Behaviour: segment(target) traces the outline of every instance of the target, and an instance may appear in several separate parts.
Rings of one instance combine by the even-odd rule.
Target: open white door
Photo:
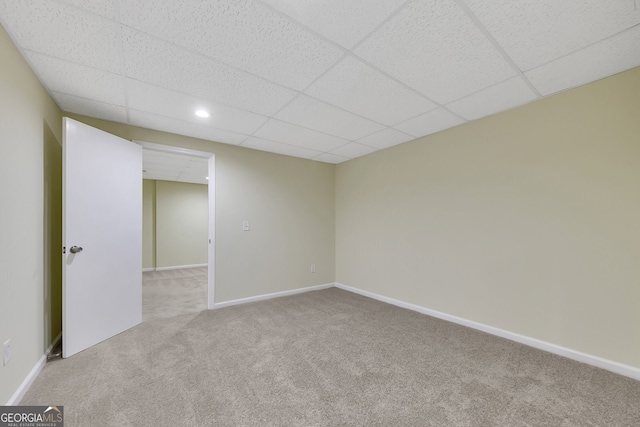
[[[68,357],[130,328],[142,322],[142,149],[139,145],[65,117],[63,127],[63,244],[66,250],[63,259],[63,357]]]

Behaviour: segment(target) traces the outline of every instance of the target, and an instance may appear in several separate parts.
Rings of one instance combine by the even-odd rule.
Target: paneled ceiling
[[[200,157],[143,148],[143,179],[184,182],[198,184],[208,184],[208,159]]]
[[[0,22],[63,111],[230,144],[330,163],[338,163],[539,99],[640,65],[640,0],[121,0],[0,0]],[[202,119],[193,113],[198,109],[206,109],[212,116]]]

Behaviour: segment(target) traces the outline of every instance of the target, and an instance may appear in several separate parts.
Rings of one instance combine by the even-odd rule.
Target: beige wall
[[[336,172],[336,277],[340,283],[639,368],[640,365],[640,71],[636,69],[509,111],[339,165]]]
[[[149,260],[155,252],[156,263],[144,263],[143,268],[165,268],[207,264],[208,252],[208,185],[177,182],[144,180],[143,196],[145,201],[143,210],[144,214],[143,229],[155,229],[154,238],[150,239],[145,235],[144,241],[155,240],[155,244],[151,247],[144,246],[143,260]],[[155,201],[154,206],[148,206],[149,199]]]
[[[208,212],[208,185],[195,184],[165,181],[156,181],[156,268],[162,268],[186,266],[190,265],[207,264],[208,254]]]
[[[175,146],[215,153],[216,225],[215,301],[219,303],[236,299],[334,282],[335,243],[334,234],[334,165],[269,153],[110,122],[74,115],[70,115],[75,119],[124,138]],[[243,220],[251,221],[251,231],[242,232]],[[309,273],[312,262],[317,265],[317,273]]]
[[[60,330],[61,309],[60,305],[60,228],[54,224],[60,220],[60,203],[54,200],[60,192],[61,130],[61,116],[60,112],[0,26],[0,141],[0,345],[11,338],[13,358],[7,366],[0,366],[0,405],[8,402]]]
[[[155,220],[155,208],[156,180],[143,180],[143,247],[143,269],[150,269],[155,268],[156,264]]]

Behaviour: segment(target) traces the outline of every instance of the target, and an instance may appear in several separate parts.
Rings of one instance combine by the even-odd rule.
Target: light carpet
[[[207,308],[207,296],[208,290],[207,286],[208,272],[207,267],[144,272],[143,274],[142,291],[143,303],[142,307],[143,321],[157,318],[172,317],[184,314],[197,313]]]
[[[48,363],[21,403],[25,405],[64,405],[66,426],[516,426],[640,426],[640,382],[500,338],[334,288],[297,295],[176,317],[151,320],[70,358]]]

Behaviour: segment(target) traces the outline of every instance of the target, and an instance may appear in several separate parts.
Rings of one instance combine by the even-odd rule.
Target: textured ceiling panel
[[[381,69],[436,101],[443,104],[494,84],[514,75],[515,71],[492,44],[487,40],[469,17],[457,5],[453,0],[445,1],[428,1],[416,0],[411,2],[381,28],[358,47],[355,53]]]
[[[416,137],[432,134],[457,125],[464,123],[464,120],[444,108],[439,108],[414,118],[395,126],[395,128],[402,131],[415,136]]]
[[[175,153],[145,149],[143,155],[144,164],[155,165],[155,164],[166,165],[171,165],[176,172],[179,172],[188,166],[193,157],[187,155]]]
[[[121,44],[120,35],[120,26],[102,18],[56,2],[44,1],[0,1],[0,15],[3,21],[10,21],[13,25],[7,30],[22,49],[41,53],[73,62],[117,73],[120,72],[120,48]]]
[[[351,159],[369,154],[377,150],[374,148],[368,146],[353,142],[338,148],[328,153],[337,155]]]
[[[266,121],[266,117],[241,110],[217,104],[207,100],[176,92],[163,89],[127,78],[127,91],[130,108],[180,120],[213,127],[232,132],[253,132]],[[204,119],[198,117],[194,114],[197,109],[204,109],[210,112],[211,117]]]
[[[194,157],[190,161],[187,170],[183,171],[183,175],[203,175],[206,177],[208,173],[208,159],[204,158]]]
[[[263,139],[255,137],[250,137],[241,145],[244,147],[286,155],[296,157],[310,159],[321,154],[321,152],[287,144]]]
[[[337,163],[530,102],[540,97],[566,90],[640,65],[640,0],[197,0],[0,0],[0,22],[63,111],[209,140],[328,162]],[[209,110],[213,116],[202,120],[193,114],[199,107]]]
[[[515,77],[508,80],[446,105],[448,109],[468,120],[473,120],[527,103],[537,98],[537,96],[534,92],[521,77]]]
[[[298,126],[280,121],[271,119],[253,135],[254,136],[274,141],[278,141],[297,146],[318,151],[325,152],[330,151],[340,146],[344,145],[349,142],[343,139],[318,132]]]
[[[28,53],[27,57],[37,74],[47,83],[47,87],[52,91],[86,98],[101,102],[123,106],[125,105],[124,89],[122,80],[120,76],[104,71],[49,57],[38,54]]]
[[[324,153],[314,158],[314,160],[323,162],[328,163],[336,164],[344,162],[350,159],[348,158],[347,158],[333,154],[328,153]]]
[[[338,0],[307,1],[293,0],[263,0],[263,2],[278,9],[314,31],[335,42],[347,48],[351,48],[379,25],[388,16],[405,2],[405,0],[389,0],[374,2],[367,0],[354,0],[350,1]]]
[[[640,65],[640,25],[618,35],[530,71],[524,74],[543,95],[547,95],[596,80]]]
[[[129,77],[159,86],[200,97],[215,100],[219,103],[271,116],[280,109],[297,94],[293,91],[263,79],[192,52],[186,51],[156,38],[127,28],[123,33],[125,60],[125,73]]]
[[[187,122],[144,112],[133,110],[129,110],[130,123],[136,126],[159,130],[172,133],[213,141],[237,145],[244,141],[248,136],[215,128],[209,126]]]
[[[304,95],[301,95],[292,102],[275,116],[275,118],[305,127],[340,137],[345,139],[354,140],[365,136],[384,128],[384,126],[351,113]]]
[[[207,170],[201,171],[195,168],[191,167],[183,171],[178,175],[178,180],[182,182],[188,182],[204,184],[208,183],[207,176]]]
[[[361,139],[358,142],[375,148],[382,149],[386,148],[415,139],[413,136],[391,128],[386,129]]]
[[[501,0],[488,1],[484,0],[464,0],[474,13],[522,70],[528,70],[587,46],[639,23],[640,23],[640,11],[636,9],[635,0],[547,0],[525,1]]]
[[[142,169],[146,171],[143,174],[143,179],[154,180],[177,181],[178,177],[178,173],[167,173],[166,171],[160,170],[146,169]]]
[[[383,124],[392,125],[436,107],[433,103],[380,73],[372,68],[353,58],[347,57],[307,89],[307,94]]]
[[[213,58],[292,88],[303,89],[329,67],[343,56],[343,52],[338,48],[314,36],[289,20],[252,0],[234,1],[223,0],[203,2],[160,0],[120,0],[121,19],[126,25],[204,54]]]
[[[127,123],[127,112],[125,107],[95,101],[66,94],[61,93],[51,92],[61,110],[65,112],[79,114],[91,117],[98,117],[102,119],[122,123]]]
[[[114,1],[119,1],[117,0],[63,0],[65,3],[81,8],[85,11],[99,15],[104,17],[108,19],[114,19],[115,17]]]
[[[207,184],[208,166],[208,160],[209,159],[147,149],[143,149],[143,175],[144,179],[167,180],[203,184]]]

